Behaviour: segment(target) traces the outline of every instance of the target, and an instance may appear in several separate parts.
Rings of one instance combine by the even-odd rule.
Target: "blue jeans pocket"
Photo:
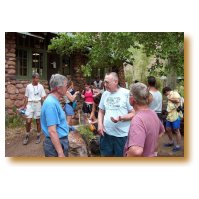
[[[52,140],[48,140],[46,139],[43,144],[44,154],[45,152],[45,157],[58,157],[58,154],[54,146],[51,141]]]

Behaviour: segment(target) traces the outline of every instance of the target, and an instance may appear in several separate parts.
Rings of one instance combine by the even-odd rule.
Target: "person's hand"
[[[26,109],[26,105],[25,105],[21,107],[19,108],[21,109]]]
[[[96,121],[97,120],[94,114],[93,113],[92,111],[91,114],[89,118],[89,120],[94,121]]]
[[[58,153],[58,157],[65,157],[64,153],[62,152],[63,153]]]
[[[91,118],[91,116],[88,120],[89,125],[90,124],[94,124],[97,123],[97,119],[94,117]]]
[[[103,125],[98,125],[98,133],[99,135],[104,136],[104,131],[105,133]]]
[[[77,91],[76,90],[75,95],[78,95],[79,93],[79,91]]]
[[[122,120],[122,117],[120,115],[119,117],[115,117],[117,118],[110,117],[111,121],[115,123],[116,123]]]

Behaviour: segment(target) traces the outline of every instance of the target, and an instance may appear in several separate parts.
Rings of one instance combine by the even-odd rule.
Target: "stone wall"
[[[6,33],[5,42],[5,80],[7,81],[11,80],[16,79],[16,49],[15,34],[13,33]]]
[[[19,108],[24,105],[25,94],[25,90],[26,86],[32,81],[28,81],[12,80],[5,83],[5,108],[6,114],[10,115],[14,115],[17,108]],[[47,81],[40,81],[40,83],[44,86],[46,93],[49,93],[48,86],[48,85]]]
[[[6,33],[5,38],[5,108],[6,114],[13,115],[15,114],[15,110],[20,107],[24,104],[25,94],[25,89],[27,85],[32,81],[30,80],[16,80],[16,50],[15,33]],[[49,92],[48,88],[48,84],[46,80],[41,82],[42,83],[47,93]]]

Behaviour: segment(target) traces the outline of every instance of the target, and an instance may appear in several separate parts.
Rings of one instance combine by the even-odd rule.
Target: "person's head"
[[[72,87],[72,83],[73,85],[72,81],[67,78],[68,80],[68,88]]]
[[[87,90],[91,89],[91,83],[90,82],[86,82],[84,86],[85,88],[85,90],[89,91]]]
[[[136,80],[135,79],[134,83],[138,83],[140,81]]]
[[[32,83],[35,85],[37,85],[39,81],[40,77],[38,73],[33,73],[32,76]]]
[[[171,90],[171,88],[169,87],[164,87],[162,91],[163,95],[168,96]]]
[[[100,92],[98,95],[94,97],[94,103],[97,105],[99,105],[101,98],[102,94]]]
[[[151,87],[155,87],[156,85],[156,80],[154,76],[149,76],[148,79],[148,85]]]
[[[108,72],[105,76],[104,83],[105,89],[110,92],[114,92],[117,91],[118,87],[118,77],[117,73],[113,72],[109,73]]]
[[[137,84],[132,84],[130,88],[130,96],[129,100],[131,105],[133,106],[137,105],[140,106],[145,105],[149,105],[150,101],[150,93],[146,85],[142,83],[135,83]]]
[[[96,79],[98,82],[100,80],[100,76],[97,76]]]
[[[67,90],[68,86],[68,80],[65,76],[58,74],[53,74],[50,79],[50,83],[49,81],[51,92],[57,92],[60,96],[64,96]]]

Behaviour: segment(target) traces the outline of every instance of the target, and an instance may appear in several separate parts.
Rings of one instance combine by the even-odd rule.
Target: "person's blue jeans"
[[[123,157],[124,147],[127,140],[127,136],[123,137],[117,137],[109,135],[105,133],[104,132],[104,136],[101,136],[100,139],[100,152],[101,156],[112,157]]]
[[[44,154],[45,152],[45,157],[58,157],[58,154],[50,138],[46,137],[43,144]],[[66,137],[60,138],[60,143],[62,147],[64,154],[67,158],[68,154],[68,149],[69,147],[68,136],[64,136]]]

